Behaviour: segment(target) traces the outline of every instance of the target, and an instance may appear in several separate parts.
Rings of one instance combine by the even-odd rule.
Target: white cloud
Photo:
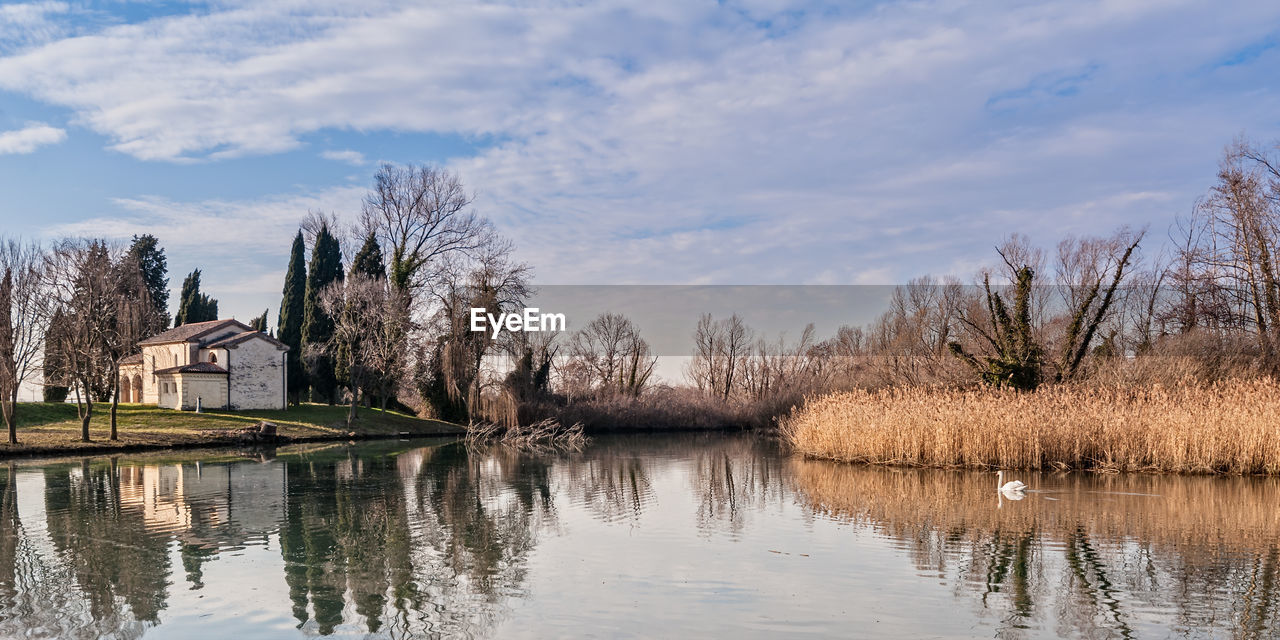
[[[1138,224],[1175,213],[1212,174],[1213,154],[1240,129],[1270,137],[1279,101],[1241,69],[1219,74],[1212,63],[1273,31],[1280,5],[1236,0],[1214,3],[1103,0],[989,5],[951,0],[886,3],[864,10],[833,6],[805,14],[806,3],[770,0],[712,3],[665,0],[567,3],[527,2],[344,5],[224,3],[207,12],[107,27],[0,57],[0,87],[74,111],[75,122],[107,137],[113,149],[146,160],[226,159],[295,149],[316,132],[430,132],[501,141],[453,164],[480,194],[478,207],[518,239],[522,253],[548,282],[765,282],[899,279],[987,254],[994,239],[1014,229],[1044,234],[1086,231],[1085,224]],[[134,198],[121,228],[142,227],[143,213],[193,227],[195,239],[230,233],[245,243],[220,245],[222,251],[253,250],[255,238],[218,220],[265,232],[255,212],[287,211],[288,227],[309,207],[293,196],[256,203],[189,203]],[[326,159],[359,164],[365,160],[356,141],[351,150],[321,152]],[[1128,193],[1162,193],[1162,200],[1120,198]],[[94,228],[112,228],[118,220],[99,220]]]
[[[28,122],[22,129],[0,132],[0,155],[9,154],[28,154],[43,146],[60,143],[66,138],[65,130],[37,122]]]
[[[361,166],[367,163],[363,154],[354,150],[327,150],[321,153],[321,157],[325,159],[349,164],[355,166]]]
[[[62,2],[44,1],[42,2],[16,3],[0,5],[0,52],[12,51],[50,41],[66,33],[66,29],[56,23],[55,18],[70,11],[69,4]]]
[[[358,211],[364,187],[334,187],[314,193],[289,193],[244,200],[213,200],[182,202],[156,197],[142,197],[115,201],[120,213],[49,227],[45,233],[50,237],[96,237],[126,242],[134,235],[154,234],[167,254],[172,287],[178,287],[186,273],[197,268],[202,269],[204,290],[220,300],[220,312],[246,319],[258,315],[264,307],[277,308],[292,241],[302,219],[311,210],[340,213]],[[352,222],[349,215],[342,219]]]

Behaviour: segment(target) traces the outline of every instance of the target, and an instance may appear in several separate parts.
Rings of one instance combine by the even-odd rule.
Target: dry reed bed
[[[781,421],[784,435],[797,452],[812,457],[849,462],[946,467],[1030,469],[1080,469],[1187,473],[1280,474],[1280,384],[1270,378],[1209,384],[1096,389],[1064,386],[1044,387],[1031,393],[992,389],[960,390],[905,388],[844,392],[811,399]]]
[[[1086,532],[1092,538],[1114,542],[1137,540],[1173,547],[1191,563],[1202,553],[1215,554],[1224,551],[1255,553],[1273,550],[1280,541],[1280,478],[1223,478],[1120,474],[1047,474],[1043,477],[1021,476],[1037,492],[1020,501],[1005,501],[995,490],[995,474],[926,469],[896,470],[797,458],[791,459],[795,488],[804,505],[829,517],[872,526],[883,534],[906,540],[925,540],[930,532],[950,538],[962,536],[971,541],[1030,533],[1062,541]]]

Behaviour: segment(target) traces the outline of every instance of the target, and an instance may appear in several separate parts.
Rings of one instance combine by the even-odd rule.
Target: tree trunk
[[[117,424],[117,411],[119,400],[120,387],[118,373],[115,378],[110,410],[110,430],[109,441],[118,441]]]
[[[3,406],[0,406],[0,413],[2,413],[5,421],[8,433],[8,444],[13,445],[18,444],[16,434],[16,410],[17,404],[18,388],[15,386],[11,391],[12,394],[2,400]]]
[[[353,387],[352,392],[352,396],[350,404],[349,411],[347,418],[347,425],[348,429],[352,428],[356,420],[359,403],[358,387]]]
[[[111,440],[119,440],[118,435],[115,430],[115,408],[120,406],[120,400],[119,396],[111,396],[111,434],[108,439]],[[116,393],[120,393],[120,389],[116,389]]]
[[[8,444],[13,445],[18,444],[16,436],[16,402],[7,401],[3,411],[8,433]]]
[[[90,442],[89,425],[92,413],[92,397],[87,386],[81,381],[76,383],[76,392],[78,413],[81,420],[81,442]]]

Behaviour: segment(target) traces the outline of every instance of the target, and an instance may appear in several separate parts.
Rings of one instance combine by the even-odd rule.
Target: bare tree
[[[694,333],[695,353],[687,368],[687,374],[698,388],[727,400],[737,387],[742,369],[750,353],[755,334],[736,313],[726,320],[717,321],[709,314],[702,314]]]
[[[45,336],[50,316],[43,285],[44,253],[38,245],[9,240],[0,246],[0,261],[6,282],[4,300],[0,305],[0,335],[0,379],[0,405],[8,431],[9,444],[16,444],[16,410],[20,389],[41,367]]]
[[[762,337],[757,340],[752,355],[744,360],[741,368],[740,387],[748,397],[759,400],[791,391],[803,393],[814,390],[817,386],[815,378],[818,363],[816,357],[822,355],[825,351],[816,340],[815,326],[811,323],[804,328],[796,342],[788,343],[785,335],[779,335],[776,340],[771,341]]]
[[[108,247],[100,241],[84,241],[64,240],[57,245],[49,256],[46,279],[54,305],[62,312],[63,324],[54,334],[58,339],[57,350],[64,370],[60,372],[60,377],[70,382],[75,394],[82,441],[90,441],[89,427],[95,399],[109,395],[114,371],[108,350],[118,311],[116,269]]]
[[[342,256],[354,256],[358,250],[357,242],[368,235],[361,232],[357,225],[342,220],[336,213],[317,210],[309,210],[299,223],[299,229],[303,233],[305,245],[309,250],[315,246],[315,242],[322,229],[327,229],[332,236],[338,240]]]
[[[1268,152],[1244,140],[1237,140],[1226,149],[1219,167],[1218,181],[1183,225],[1177,279],[1183,293],[1182,315],[1194,312],[1189,320],[1199,323],[1206,321],[1226,329],[1237,329],[1253,334],[1265,357],[1274,363],[1280,329],[1280,258],[1277,254],[1277,244],[1280,240],[1280,162]]]
[[[495,340],[487,331],[471,331],[471,309],[476,308],[494,316],[521,308],[532,291],[528,281],[532,274],[529,266],[512,258],[512,244],[487,228],[475,240],[475,244],[469,253],[457,252],[441,257],[435,270],[435,285],[429,289],[431,307],[435,310],[425,328],[435,337],[429,368],[433,373],[419,385],[425,399],[433,403],[438,415],[446,419],[475,420],[483,405],[482,400],[491,388],[502,383],[503,378],[493,366],[487,366],[487,358],[498,353],[513,355],[518,351],[514,335],[507,334]]]
[[[685,373],[699,390],[714,393],[717,387],[718,374],[723,340],[723,325],[715,320],[711,313],[705,313],[700,316],[694,332],[694,353]]]
[[[1057,364],[1057,375],[1060,380],[1073,377],[1094,343],[1094,339],[1112,311],[1118,291],[1135,259],[1134,255],[1146,232],[1135,233],[1123,228],[1109,238],[1068,238],[1059,244],[1058,261],[1059,289],[1065,292],[1069,321],[1057,341],[1060,355]],[[1105,338],[1108,343],[1114,335]]]
[[[889,310],[878,319],[870,330],[869,349],[876,357],[886,382],[895,383],[918,384],[940,375],[950,339],[959,323],[959,314],[963,299],[963,286],[954,278],[937,279],[930,275],[911,279],[906,285],[896,287],[891,297]]]
[[[593,320],[575,334],[569,345],[571,366],[584,372],[589,383],[596,391],[639,397],[652,373],[657,360],[648,343],[642,338],[638,327],[623,315],[605,312]]]
[[[456,252],[470,253],[484,244],[489,222],[468,210],[475,197],[468,193],[457,175],[445,169],[428,165],[418,166],[398,166],[385,163],[375,175],[374,187],[365,198],[362,214],[362,223],[366,231],[374,233],[385,248],[390,250],[389,278],[392,286],[412,295],[431,281],[432,271],[439,259]]]
[[[387,398],[393,390],[389,388],[396,377],[394,369],[402,363],[399,352],[402,342],[400,337],[405,329],[399,324],[407,321],[402,312],[403,306],[396,296],[403,295],[389,288],[385,280],[354,271],[350,276],[343,280],[334,282],[321,292],[319,303],[326,313],[335,319],[334,331],[330,342],[322,347],[334,353],[343,351],[352,396],[347,420],[348,428],[354,424],[362,396],[378,395],[382,402],[381,410],[385,411]]]
[[[138,342],[147,337],[152,327],[158,326],[158,311],[151,302],[148,288],[140,265],[133,256],[126,254],[117,259],[110,275],[111,282],[114,286],[111,296],[115,308],[109,322],[105,322],[102,327],[104,353],[109,365],[112,385],[109,423],[110,427],[109,440],[118,440],[118,422],[117,417],[120,394],[120,368],[122,360],[138,351]]]

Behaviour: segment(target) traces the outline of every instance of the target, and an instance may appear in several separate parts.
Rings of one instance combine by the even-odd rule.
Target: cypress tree
[[[174,320],[175,327],[190,323],[189,317],[191,312],[192,303],[196,303],[198,293],[200,273],[198,269],[192,272],[184,279],[180,295],[179,304],[179,308]]]
[[[198,305],[196,306],[190,322],[200,322],[211,321],[219,319],[218,305],[218,301],[210,297],[206,294],[201,293],[198,297]]]
[[[60,308],[55,310],[45,337],[43,365],[43,401],[50,403],[62,403],[67,399],[70,389],[67,383],[66,366],[66,358],[59,345],[60,332],[65,331],[65,316]]]
[[[201,273],[200,269],[195,269],[184,280],[181,295],[179,310],[174,322],[174,327],[186,324],[218,320],[218,301],[205,294],[201,293],[200,288]]]
[[[167,329],[171,319],[168,309],[169,293],[168,287],[167,261],[163,248],[159,247],[157,238],[149,233],[140,236],[135,235],[128,253],[128,257],[136,261],[142,273],[152,308],[152,313],[148,315],[149,324],[144,331],[147,336]]]
[[[304,318],[304,303],[306,295],[307,277],[305,258],[305,245],[302,232],[298,231],[293,242],[288,269],[285,280],[281,305],[278,320],[278,339],[290,347],[287,357],[288,394],[297,402],[306,386],[305,374],[301,363],[302,347],[302,333]]]
[[[249,324],[250,328],[255,331],[263,333],[267,333],[267,318],[269,310],[264,310],[264,313],[259,316],[252,319]]]
[[[380,280],[386,278],[386,272],[382,250],[374,233],[370,232],[366,239],[365,243],[353,259],[351,266],[351,274],[361,273]]]
[[[343,270],[341,250],[337,240],[329,231],[326,225],[322,227],[316,238],[308,273],[304,310],[303,338],[304,350],[308,351],[307,363],[308,375],[314,399],[324,399],[331,405],[335,403],[337,382],[334,358],[327,352],[335,327],[334,319],[324,312],[319,303],[320,294],[330,283],[343,281]]]

